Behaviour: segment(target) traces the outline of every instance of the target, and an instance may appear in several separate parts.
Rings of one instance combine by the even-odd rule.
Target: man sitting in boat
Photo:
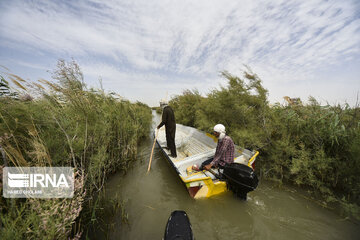
[[[167,146],[170,150],[171,154],[170,156],[176,159],[177,155],[175,143],[175,139],[176,125],[175,118],[173,110],[167,103],[165,100],[161,100],[163,101],[160,101],[160,106],[163,110],[162,117],[162,122],[158,125],[157,129],[161,128],[164,124],[165,126],[166,136]]]
[[[211,159],[204,161],[201,165],[200,170],[208,170],[212,167],[220,168],[224,168],[225,165],[230,164],[234,162],[234,154],[235,148],[233,140],[228,136],[226,135],[225,126],[221,124],[218,124],[214,126],[214,134],[218,139],[218,141],[215,154],[213,159]]]

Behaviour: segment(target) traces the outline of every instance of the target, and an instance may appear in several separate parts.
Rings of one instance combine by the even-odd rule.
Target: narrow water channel
[[[231,192],[219,195],[209,199],[199,200],[192,200],[173,169],[169,165],[159,149],[155,148],[153,161],[150,173],[146,173],[153,141],[151,137],[140,145],[138,153],[138,160],[125,176],[119,174],[112,177],[106,185],[106,197],[110,199],[119,198],[123,200],[128,218],[129,224],[122,223],[122,212],[116,213],[114,217],[108,219],[108,224],[113,226],[106,235],[111,239],[128,239],[132,240],[139,239],[162,239],[168,217],[173,210],[185,210],[190,218],[194,235],[196,240],[209,239],[295,239],[360,239],[360,223],[346,220],[333,212],[303,197],[296,188],[286,189],[277,187],[273,183],[260,180],[259,186],[255,191],[248,194],[248,200],[245,202],[235,198]],[[159,116],[154,113],[154,125],[159,123]],[[96,240],[102,235],[97,234]]]

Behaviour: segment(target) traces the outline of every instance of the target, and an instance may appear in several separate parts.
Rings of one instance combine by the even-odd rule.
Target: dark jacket
[[[175,138],[176,125],[174,113],[171,107],[170,106],[166,106],[163,110],[162,117],[162,121],[158,126],[158,128],[162,127],[165,123],[166,132],[168,135],[169,133],[172,138]]]

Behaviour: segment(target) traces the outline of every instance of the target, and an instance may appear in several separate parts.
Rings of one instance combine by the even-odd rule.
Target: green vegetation
[[[151,109],[156,111],[156,113],[161,114],[162,114],[162,111],[161,107],[152,107]]]
[[[108,175],[117,171],[126,171],[136,156],[137,144],[141,138],[148,136],[152,117],[150,108],[144,104],[119,100],[115,94],[105,94],[103,90],[87,89],[83,81],[83,76],[76,62],[67,63],[59,60],[58,68],[53,75],[54,81],[41,80],[37,83],[29,83],[14,74],[8,74],[9,80],[0,75],[0,144],[7,157],[7,161],[0,162],[0,180],[3,166],[73,166],[76,170],[75,194],[73,199],[0,199],[0,239],[65,239],[70,237],[77,239],[83,235],[87,225],[99,223],[103,215],[107,217],[121,208],[124,223],[128,215],[123,211],[121,198],[115,198],[109,208],[99,211],[103,207],[101,193]],[[187,90],[170,101],[176,115],[177,122],[211,132],[214,124],[223,123],[227,128],[227,132],[239,146],[260,150],[260,155],[255,166],[263,178],[292,183],[305,187],[318,195],[327,204],[336,204],[341,206],[345,214],[360,218],[360,112],[360,107],[339,106],[321,106],[314,98],[310,98],[308,105],[279,105],[269,106],[267,92],[257,75],[248,71],[242,79],[224,71],[222,76],[228,79],[228,85],[211,92],[204,97],[196,90]],[[10,81],[17,86],[17,90],[9,88]]]
[[[260,150],[260,155],[256,165],[263,178],[292,183],[305,187],[315,194],[327,204],[334,204],[341,205],[345,214],[360,218],[360,123],[360,110],[358,106],[352,108],[347,105],[343,106],[321,106],[314,98],[310,97],[309,104],[303,106],[302,104],[283,106],[279,104],[269,106],[267,98],[267,90],[264,89],[258,76],[250,71],[245,73],[243,80],[226,72],[222,74],[228,81],[228,85],[219,90],[215,90],[203,97],[195,90],[187,90],[169,101],[175,112],[177,122],[211,132],[214,125],[221,122],[227,127],[227,132],[233,139],[235,143],[246,148]]]
[[[10,73],[9,78],[17,87],[17,91],[10,90],[8,82],[1,76],[0,95],[0,145],[6,153],[7,161],[3,163],[0,160],[0,166],[73,166],[76,171],[75,194],[73,199],[0,199],[0,239],[65,239],[69,237],[80,238],[86,224],[96,221],[97,200],[94,196],[102,190],[107,176],[116,171],[126,171],[131,163],[136,157],[138,140],[148,135],[152,118],[151,110],[147,105],[140,103],[131,103],[127,101],[117,99],[115,94],[106,94],[101,90],[89,89],[85,86],[82,73],[78,65],[74,62],[68,63],[60,59],[57,70],[53,74],[54,81],[41,80],[37,83],[29,83],[17,76]],[[38,96],[33,100],[29,94]],[[0,176],[3,171],[0,167]]]

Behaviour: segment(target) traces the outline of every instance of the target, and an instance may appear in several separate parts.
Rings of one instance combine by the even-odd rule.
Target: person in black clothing
[[[170,150],[171,154],[170,156],[176,158],[177,156],[175,143],[175,139],[176,125],[174,113],[172,108],[170,106],[169,107],[165,101],[160,101],[160,105],[163,109],[162,118],[162,122],[158,125],[157,129],[161,128],[164,124],[165,126],[166,136],[167,146]]]

